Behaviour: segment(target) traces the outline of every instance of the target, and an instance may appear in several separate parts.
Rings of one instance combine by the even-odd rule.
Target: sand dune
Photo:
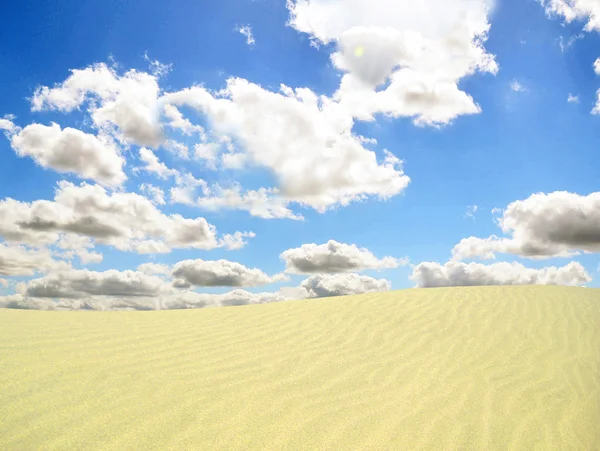
[[[7,451],[50,450],[512,450],[600,450],[600,289],[522,286],[410,290],[349,297],[200,310],[145,312],[65,312],[0,310],[0,449]]]

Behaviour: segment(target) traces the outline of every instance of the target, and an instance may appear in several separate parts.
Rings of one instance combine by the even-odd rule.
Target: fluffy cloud
[[[10,119],[0,118],[0,130],[3,130],[9,134],[9,135],[17,130],[18,128]]]
[[[594,68],[594,72],[598,75],[600,75],[600,57],[596,59],[593,66]]]
[[[270,169],[277,177],[282,198],[312,207],[321,212],[336,205],[346,205],[355,200],[363,199],[370,195],[384,199],[399,194],[411,181],[400,169],[401,161],[388,152],[382,164],[378,162],[375,153],[364,148],[359,139],[352,132],[354,121],[344,108],[324,96],[320,97],[308,89],[302,88],[294,90],[282,85],[280,93],[271,92],[243,79],[233,78],[228,80],[226,89],[214,95],[204,88],[198,86],[166,95],[163,100],[167,104],[192,106],[209,117],[217,134],[236,137],[244,149],[238,155],[246,155],[248,162]]]
[[[155,154],[150,150],[146,148],[142,148],[139,150],[141,162],[142,160],[146,165],[140,168],[136,168],[136,170],[142,170],[151,173],[155,174],[162,179],[166,179],[172,176],[174,177],[180,174],[179,172],[173,169],[168,168],[165,164],[161,162]]]
[[[174,105],[170,105],[166,104],[168,105],[164,105],[164,115],[169,119],[168,126],[172,128],[181,131],[185,135],[190,136],[195,133],[197,133],[202,137],[206,135],[202,126],[192,124],[188,119],[184,117],[182,113]]]
[[[278,281],[287,280],[285,276],[281,274],[269,276],[259,269],[251,269],[239,263],[225,260],[212,261],[198,260],[187,260],[177,263],[173,268],[172,274],[176,279],[173,285],[179,288],[189,288],[193,286],[212,287],[249,287],[270,284]]]
[[[67,269],[71,265],[64,261],[55,260],[49,250],[44,248],[36,249],[30,249],[23,246],[11,245],[0,242],[0,275],[11,276],[30,276],[37,273],[60,269]]]
[[[252,28],[248,25],[244,26],[242,26],[237,28],[237,32],[238,32],[243,35],[246,39],[246,43],[250,46],[256,45],[255,44],[255,39],[253,35]]]
[[[325,244],[319,245],[312,243],[303,245],[299,248],[290,249],[283,252],[279,257],[286,262],[286,272],[299,274],[322,273],[335,273],[359,271],[370,269],[382,269],[395,268],[407,262],[391,257],[378,259],[367,249],[330,240]]]
[[[546,11],[549,15],[557,15],[562,16],[567,23],[577,20],[581,20],[586,21],[585,28],[586,31],[596,31],[600,32],[600,3],[596,0],[540,0],[540,3],[545,7]]]
[[[477,72],[497,73],[498,68],[493,56],[485,52],[484,44],[489,29],[488,16],[492,2],[485,0],[425,0],[415,7],[415,3],[407,0],[289,0],[287,4],[290,11],[290,25],[297,30],[308,34],[315,44],[335,43],[338,49],[331,57],[335,66],[345,72],[336,97],[355,117],[368,120],[376,113],[384,113],[395,117],[404,116],[415,117],[418,124],[446,124],[458,115],[478,113],[480,109],[469,95],[457,87],[460,79]]]
[[[29,281],[26,286],[25,296],[34,298],[38,297],[45,298],[72,298],[77,299],[91,296],[138,297],[156,296],[166,290],[164,281],[157,277],[133,271],[122,271],[111,270],[103,272],[95,272],[87,270],[72,270],[55,272],[41,278]]]
[[[121,192],[109,193],[101,186],[84,184],[78,186],[64,181],[60,182],[53,201],[39,200],[30,203],[17,201],[9,198],[0,201],[0,235],[9,241],[31,244],[49,244],[58,241],[60,233],[71,233],[93,238],[96,242],[113,246],[122,251],[135,251],[143,253],[169,252],[170,248],[191,248],[207,250],[222,247],[237,249],[245,244],[245,238],[255,236],[250,232],[238,232],[218,238],[215,227],[202,218],[185,218],[180,215],[165,215],[148,199],[138,194]]]
[[[99,263],[103,261],[103,255],[89,250],[94,247],[94,242],[88,237],[70,233],[66,234],[62,234],[57,244],[57,248],[67,251],[62,254],[63,258],[69,259],[77,256],[80,260],[82,264]]]
[[[517,285],[544,284],[578,286],[590,282],[591,278],[582,265],[576,262],[572,262],[563,267],[548,267],[541,269],[535,269],[527,268],[518,263],[501,262],[488,265],[450,261],[443,265],[435,262],[424,262],[414,267],[413,272],[410,278],[420,287],[472,286],[481,285]]]
[[[274,219],[285,218],[297,220],[302,220],[303,216],[294,213],[286,206],[290,203],[279,196],[279,190],[274,188],[264,188],[242,192],[242,188],[237,184],[230,188],[226,189],[217,184],[203,189],[203,196],[196,199],[195,204],[199,207],[209,210],[232,209],[248,211],[253,216],[265,219]]]
[[[199,293],[186,289],[180,290],[165,279],[166,275],[181,269],[199,284],[210,284],[220,279],[220,283],[249,285],[261,282],[269,283],[267,279],[285,279],[281,274],[270,278],[258,270],[251,270],[233,262],[212,262],[184,261],[172,268],[166,265],[148,263],[140,265],[137,271],[115,271],[95,272],[83,270],[58,271],[41,278],[29,281],[15,294],[0,297],[0,307],[28,309],[65,310],[144,310],[197,308],[271,303],[299,299],[349,295],[390,290],[389,282],[355,274],[313,275],[296,287],[285,287],[276,292],[251,293],[240,288],[224,294]]]
[[[164,205],[166,204],[164,191],[161,188],[148,184],[143,183],[140,187],[141,192],[146,193],[151,199],[154,204],[159,205]]]
[[[169,265],[163,264],[149,263],[145,263],[138,266],[137,271],[141,272],[148,275],[169,275],[171,272],[171,268]]]
[[[299,287],[307,292],[304,297],[313,298],[342,296],[376,292],[388,291],[391,286],[390,282],[384,279],[377,279],[352,273],[347,273],[343,274],[322,274],[314,275],[303,281]]]
[[[69,128],[62,129],[58,124],[52,122],[51,126],[36,124],[29,125],[12,136],[11,143],[17,154],[22,157],[29,156],[44,168],[51,168],[62,173],[73,173],[84,179],[90,179],[109,186],[122,184],[127,178],[122,168],[125,162],[112,140],[105,137],[87,134],[77,129]]]
[[[477,257],[487,259],[495,258],[495,253],[505,253],[534,258],[567,257],[582,252],[600,252],[600,191],[584,196],[567,192],[554,192],[549,194],[540,193],[535,194],[524,200],[513,202],[504,210],[498,222],[504,233],[511,234],[510,239],[494,236],[484,239],[473,237],[463,239],[452,251],[454,261]]]
[[[162,143],[163,139],[162,129],[159,122],[160,110],[158,76],[131,70],[121,76],[105,64],[101,63],[79,70],[72,70],[70,75],[64,82],[53,87],[42,86],[37,88],[31,101],[33,111],[54,110],[69,112],[86,103],[93,122],[100,129],[115,131],[118,138],[124,141],[144,146],[156,147]]]

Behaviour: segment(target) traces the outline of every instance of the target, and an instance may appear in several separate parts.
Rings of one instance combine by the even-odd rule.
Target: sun
[[[354,51],[354,55],[358,58],[362,57],[364,55],[365,51],[363,46],[357,46]]]

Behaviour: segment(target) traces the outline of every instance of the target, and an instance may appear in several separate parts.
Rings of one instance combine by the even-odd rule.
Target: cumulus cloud
[[[335,97],[359,119],[371,120],[376,112],[398,117],[403,116],[414,117],[417,124],[446,124],[459,115],[479,113],[480,109],[471,97],[457,86],[461,79],[477,72],[497,73],[498,67],[493,56],[487,53],[484,46],[489,28],[488,17],[492,2],[485,0],[426,0],[415,7],[415,3],[405,0],[288,0],[287,4],[290,11],[290,26],[310,36],[314,43],[336,43],[337,50],[331,57],[333,65],[345,73]]]
[[[253,34],[251,26],[247,25],[243,26],[240,26],[235,30],[246,38],[246,42],[249,46],[253,46],[256,42],[254,37]]]
[[[9,136],[19,128],[12,122],[12,120],[4,118],[0,118],[0,130],[3,130],[8,133]]]
[[[140,297],[156,296],[166,290],[164,281],[157,277],[129,270],[125,271],[110,270],[102,272],[97,272],[86,270],[72,270],[55,272],[41,278],[31,280],[27,283],[24,295],[28,297],[55,298],[84,298],[89,296]]]
[[[175,156],[181,159],[185,160],[189,160],[189,150],[187,146],[179,142],[171,140],[165,141],[165,149]]]
[[[321,212],[337,205],[346,205],[352,201],[374,196],[384,199],[398,194],[406,188],[410,180],[401,169],[401,161],[389,152],[383,162],[378,162],[375,153],[364,148],[359,140],[352,132],[354,121],[343,107],[324,96],[319,97],[309,89],[303,88],[294,90],[285,86],[281,86],[281,93],[270,92],[244,79],[234,78],[228,80],[226,89],[214,95],[204,88],[198,86],[165,95],[164,101],[170,104],[192,106],[208,116],[217,134],[235,137],[244,149],[237,153],[245,156],[248,162],[272,170],[276,177],[282,197],[312,207]]]
[[[249,287],[269,284],[287,279],[285,275],[279,274],[269,276],[259,269],[255,268],[251,269],[239,263],[225,260],[207,261],[198,259],[196,260],[187,260],[177,263],[173,268],[172,274],[175,279],[174,286],[181,288],[189,288],[193,286],[210,287]]]
[[[171,272],[171,267],[165,264],[149,263],[145,263],[138,266],[137,271],[149,275],[169,275]]]
[[[7,243],[0,243],[0,275],[9,276],[31,276],[37,273],[43,273],[48,271],[69,268],[70,264],[64,261],[54,259],[51,252],[46,248],[31,249],[24,246],[5,244]]]
[[[83,179],[90,179],[107,186],[119,185],[125,181],[127,177],[123,171],[125,160],[111,139],[101,136],[94,136],[72,128],[62,129],[56,122],[51,125],[32,124],[19,131],[11,137],[11,144],[18,155],[22,157],[29,156],[41,166],[45,168],[50,168],[62,173],[73,173]]]
[[[575,95],[572,95],[570,92],[567,99],[568,104],[569,103],[579,103],[580,101],[579,96]]]
[[[598,75],[600,75],[600,57],[596,59],[593,66],[594,68],[594,72]]]
[[[419,287],[475,286],[482,285],[527,285],[534,284],[579,286],[591,281],[591,278],[582,265],[576,262],[572,262],[563,267],[548,267],[540,269],[527,268],[516,262],[512,263],[502,262],[486,265],[478,263],[467,263],[451,261],[442,265],[436,262],[423,262],[413,268],[413,272],[410,278]]]
[[[176,106],[168,104],[163,107],[164,111],[164,115],[170,120],[167,124],[170,128],[176,129],[180,131],[185,135],[190,136],[194,134],[194,133],[198,133],[201,137],[205,137],[205,132],[202,126],[192,124],[189,120],[183,116]]]
[[[95,242],[112,246],[123,251],[136,251],[142,253],[157,253],[168,252],[173,248],[190,248],[207,250],[221,247],[236,249],[243,246],[246,238],[254,236],[252,232],[239,232],[219,238],[215,227],[202,218],[185,218],[180,215],[165,215],[149,200],[139,194],[122,192],[108,193],[102,186],[83,184],[79,186],[64,181],[59,183],[53,201],[39,200],[30,203],[17,201],[9,198],[0,201],[0,234],[5,240],[32,245],[53,243],[57,241],[60,233],[71,233],[93,238]]]
[[[503,211],[498,219],[498,223],[504,233],[512,235],[511,237],[500,237],[493,235],[487,238],[470,237],[463,240],[452,249],[453,260],[461,260],[471,258],[493,259],[496,253],[505,253],[534,258],[567,257],[583,252],[600,252],[600,192],[592,193],[586,196],[567,192],[554,192],[549,194],[541,193],[535,194],[524,200],[513,202]]]
[[[156,205],[164,205],[166,204],[164,191],[160,188],[152,185],[153,184],[147,184],[145,183],[140,185],[141,192],[146,193],[150,198],[152,202]]]
[[[65,81],[52,87],[39,86],[31,99],[32,111],[56,110],[68,113],[85,104],[95,126],[104,130],[114,131],[119,139],[142,146],[156,147],[162,143],[163,135],[159,120],[160,106],[158,100],[160,93],[157,76],[135,70],[131,70],[122,75],[102,62],[83,69],[74,69]]]
[[[0,297],[0,307],[28,309],[67,310],[142,310],[198,308],[271,303],[300,299],[349,295],[390,290],[390,285],[388,281],[355,274],[313,275],[295,287],[285,287],[275,292],[253,293],[240,289],[221,294],[200,293],[187,289],[187,284],[171,284],[164,278],[168,274],[180,270],[200,284],[221,283],[246,285],[262,282],[268,283],[269,276],[258,270],[252,270],[231,262],[206,262],[184,261],[172,268],[167,265],[148,263],[140,265],[137,271],[116,271],[94,272],[86,270],[59,271],[25,283],[19,293]],[[276,275],[269,279],[284,279],[283,275]]]
[[[545,8],[546,12],[550,15],[558,15],[563,17],[566,23],[570,23],[575,20],[586,21],[584,29],[589,32],[594,31],[600,32],[600,2],[593,0],[540,0],[540,2]]]
[[[360,271],[371,269],[384,269],[395,268],[408,262],[404,259],[398,259],[391,257],[377,258],[367,249],[331,240],[321,246],[313,243],[303,245],[299,248],[289,249],[283,252],[279,257],[286,262],[286,272],[297,274],[324,273],[338,273]]]
[[[165,179],[179,175],[178,171],[167,167],[164,163],[160,161],[156,155],[149,149],[145,148],[141,148],[139,152],[141,161],[146,164],[142,167],[136,168],[136,171],[142,170],[151,173],[156,174],[160,179]]]
[[[195,205],[204,209],[212,211],[224,209],[230,209],[247,211],[253,216],[265,219],[275,219],[286,218],[296,220],[304,220],[303,216],[292,212],[288,207],[289,201],[282,198],[279,194],[279,190],[275,188],[260,188],[257,190],[250,190],[243,192],[241,186],[237,184],[230,188],[222,188],[218,183],[210,187],[206,187],[203,191],[203,195],[195,200]]]
[[[70,259],[77,256],[82,264],[99,263],[103,261],[103,255],[100,253],[94,252],[90,250],[94,247],[94,243],[89,237],[78,235],[71,233],[61,234],[57,246],[58,248],[67,251],[62,253],[62,258]]]
[[[366,293],[388,291],[391,286],[390,282],[384,279],[377,279],[352,273],[345,273],[343,274],[319,274],[311,276],[302,282],[299,287],[307,292],[303,297],[312,298],[342,296],[360,294]]]

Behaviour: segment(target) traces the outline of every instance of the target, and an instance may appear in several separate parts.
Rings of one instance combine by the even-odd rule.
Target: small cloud
[[[561,50],[561,52],[564,52],[570,47],[578,40],[583,38],[584,36],[585,35],[582,33],[571,37],[568,41],[565,41],[562,35],[559,39],[559,46]]]
[[[569,103],[579,103],[580,101],[579,96],[573,95],[570,93],[569,93],[567,101]]]
[[[252,46],[255,45],[255,39],[253,35],[252,28],[248,25],[245,26],[237,27],[236,31],[246,37],[246,41],[248,45]]]
[[[475,219],[475,214],[478,210],[478,206],[477,205],[467,206],[467,211],[464,217],[468,217],[472,219]]]
[[[516,80],[513,80],[511,83],[510,87],[512,91],[517,92],[524,92],[528,90],[521,84],[521,83]]]
[[[596,59],[593,66],[594,68],[594,70],[597,75],[600,75],[600,57]]]
[[[149,56],[147,51],[145,51],[143,57],[145,61],[149,62],[149,67],[152,74],[159,78],[166,76],[172,69],[172,64],[163,64],[156,60],[151,60]]]

